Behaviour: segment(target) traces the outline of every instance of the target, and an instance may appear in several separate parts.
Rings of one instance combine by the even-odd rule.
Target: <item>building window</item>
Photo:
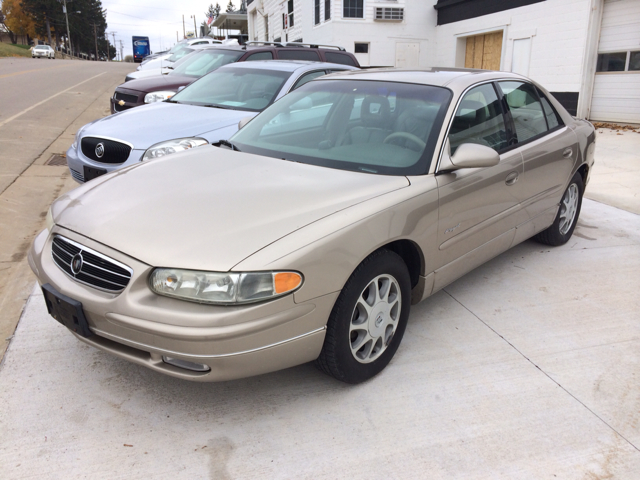
[[[324,5],[324,17],[325,21],[331,19],[331,0],[325,0]]]
[[[288,15],[289,19],[288,26],[290,28],[294,26],[294,0],[288,0]]]
[[[596,71],[599,72],[607,72],[624,71],[626,66],[627,52],[617,52],[613,53],[598,54],[597,68]]]
[[[320,24],[321,20],[320,19],[320,0],[314,0],[314,24],[316,25]]]
[[[369,48],[369,44],[367,43],[355,43],[354,53],[368,53]]]
[[[364,12],[363,6],[364,0],[343,0],[343,17],[348,18],[364,18],[363,12]]]

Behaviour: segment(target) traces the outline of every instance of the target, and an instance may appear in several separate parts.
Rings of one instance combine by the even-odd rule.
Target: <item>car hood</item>
[[[146,162],[105,175],[83,185],[61,197],[52,206],[52,215],[56,224],[99,242],[153,266],[220,271],[227,271],[252,254],[292,232],[331,214],[386,193],[409,186],[408,178],[400,176],[385,176],[338,170],[248,154],[210,146],[203,146],[181,154]]]
[[[155,144],[162,141],[185,137],[202,136],[209,132],[231,125],[237,125],[240,120],[249,116],[255,116],[255,112],[240,111],[170,103],[159,102],[123,111],[116,114],[105,117],[87,126],[82,132],[82,137],[94,136],[103,137],[129,142],[137,149],[146,149]]]
[[[156,91],[167,90],[177,91],[180,86],[186,86],[198,79],[196,77],[183,75],[161,75],[161,70],[159,65],[154,71],[156,75],[134,79],[127,82],[120,86],[123,88],[147,93]]]

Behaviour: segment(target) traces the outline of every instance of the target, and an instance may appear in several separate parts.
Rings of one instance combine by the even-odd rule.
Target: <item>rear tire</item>
[[[368,380],[383,370],[393,357],[400,344],[407,324],[410,307],[410,276],[406,265],[400,256],[388,250],[379,250],[367,257],[356,269],[346,283],[334,306],[328,321],[326,335],[322,350],[315,364],[321,371],[343,382],[355,384]]]
[[[533,239],[541,243],[553,246],[559,246],[565,244],[570,239],[577,224],[581,208],[584,186],[582,176],[577,172],[572,179],[563,196],[554,222],[550,227],[534,236]]]

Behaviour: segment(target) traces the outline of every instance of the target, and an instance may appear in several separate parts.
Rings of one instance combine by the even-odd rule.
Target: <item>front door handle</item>
[[[566,148],[563,152],[563,157],[568,158],[572,156],[572,148]]]
[[[509,186],[513,185],[514,184],[518,181],[519,176],[518,172],[512,172],[506,177],[505,182],[505,184]]]

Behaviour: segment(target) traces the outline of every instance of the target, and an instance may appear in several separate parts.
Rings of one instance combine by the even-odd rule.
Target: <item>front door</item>
[[[472,269],[509,248],[514,237],[516,226],[526,220],[526,213],[520,209],[518,192],[524,184],[522,154],[517,150],[508,150],[512,134],[506,129],[505,117],[497,92],[492,83],[486,83],[472,89],[466,93],[459,105],[451,126],[448,138],[453,156],[458,146],[465,143],[477,143],[493,148],[500,154],[500,163],[494,167],[461,169],[450,172],[438,172],[436,176],[439,190],[438,255],[434,291],[440,289]]]

